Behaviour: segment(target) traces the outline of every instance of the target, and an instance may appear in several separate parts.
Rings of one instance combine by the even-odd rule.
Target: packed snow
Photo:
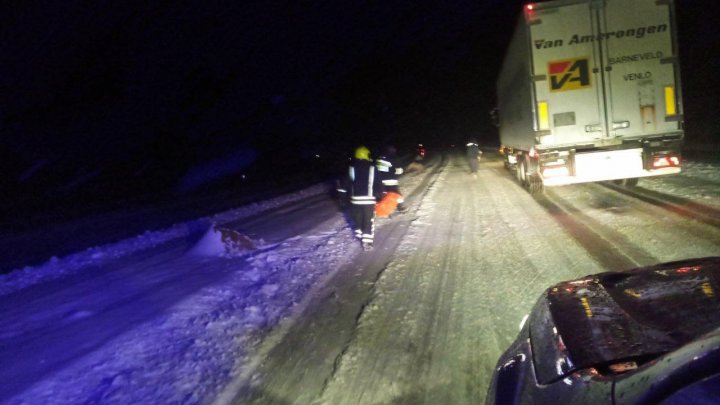
[[[363,252],[352,234],[346,217],[323,183],[295,193],[142,234],[129,239],[83,251],[0,276],[0,381],[0,402],[16,404],[58,403],[325,403],[477,403],[483,400],[496,359],[514,338],[518,322],[544,288],[555,282],[607,270],[609,266],[643,265],[695,255],[720,255],[720,230],[663,212],[669,224],[657,224],[660,210],[592,184],[550,191],[547,201],[535,199],[515,184],[495,155],[486,150],[477,181],[468,176],[462,159],[452,153],[446,162],[438,157],[423,171],[402,176],[401,187],[409,197],[410,213],[377,222],[378,244],[373,252]],[[327,367],[306,354],[299,324],[306,322],[321,345],[334,319],[304,319],[313,307],[355,299],[332,286],[340,280],[351,288],[362,268],[376,266],[377,273],[358,282],[368,287],[344,344]],[[720,162],[689,162],[681,176],[643,180],[640,187],[720,208]],[[292,393],[290,379],[312,382],[324,374],[316,389]],[[275,369],[269,366],[285,360],[288,350],[301,370]],[[273,351],[292,336],[294,343],[273,363]],[[607,241],[608,234],[633,244],[627,248]]]

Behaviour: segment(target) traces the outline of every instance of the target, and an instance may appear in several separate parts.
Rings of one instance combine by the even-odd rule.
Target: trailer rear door
[[[530,35],[535,103],[535,128],[541,144],[568,145],[587,143],[602,144],[620,142],[621,138],[667,133],[681,130],[682,105],[679,98],[680,90],[671,0],[566,0],[535,4],[525,9]]]
[[[644,0],[607,0],[604,7],[598,9],[597,18],[603,36],[599,42],[604,72],[605,93],[607,98],[608,120],[606,124],[610,137],[629,137],[668,133],[680,130],[681,104],[679,98],[679,73],[671,5],[670,1]]]
[[[559,6],[549,3],[538,3],[534,9],[526,8],[526,16],[529,24],[535,97],[536,129],[544,138],[540,143],[551,144],[572,144],[585,142],[602,136],[602,87],[598,77],[599,65],[593,39],[593,17],[587,2],[582,1]]]

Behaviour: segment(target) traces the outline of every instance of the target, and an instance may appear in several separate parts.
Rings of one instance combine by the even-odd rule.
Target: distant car
[[[416,160],[421,160],[425,158],[427,150],[423,144],[418,144],[417,148],[416,149]]]
[[[628,271],[603,273],[557,284],[544,292],[522,325],[518,338],[498,360],[485,404],[720,404],[720,256],[660,264]]]

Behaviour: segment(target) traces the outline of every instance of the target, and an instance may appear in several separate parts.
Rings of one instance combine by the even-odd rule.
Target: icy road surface
[[[596,184],[551,189],[535,198],[520,188],[496,156],[486,152],[477,181],[470,177],[460,154],[437,159],[422,173],[403,176],[401,186],[408,198],[411,211],[395,218],[378,220],[375,251],[363,252],[353,238],[346,220],[322,185],[296,193],[56,259],[0,277],[0,403],[119,403],[399,404],[482,403],[497,358],[515,337],[518,323],[544,288],[556,282],[599,272],[694,257],[720,255],[720,165],[716,162],[689,162],[685,173],[672,178],[643,179],[635,190]],[[256,245],[227,251],[212,232],[200,246],[197,242],[212,222],[243,233]]]

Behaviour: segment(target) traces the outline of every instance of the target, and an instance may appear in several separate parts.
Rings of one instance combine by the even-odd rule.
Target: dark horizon
[[[0,147],[7,212],[40,209],[51,199],[72,200],[71,206],[98,197],[110,201],[133,195],[155,194],[173,197],[202,188],[205,183],[219,183],[240,188],[246,179],[283,176],[304,168],[334,170],[354,146],[394,143],[406,154],[416,142],[438,147],[475,137],[488,146],[498,142],[488,114],[494,106],[494,83],[511,33],[524,1],[495,0],[454,2],[448,6],[425,2],[312,2],[301,5],[294,2],[207,3],[189,0],[170,4],[138,4],[94,5],[46,2],[5,5],[2,10],[3,34],[0,48],[4,57],[0,86],[2,142]],[[690,145],[719,144],[718,106],[718,33],[712,20],[720,5],[677,1],[687,140]],[[323,164],[307,165],[318,154]]]

